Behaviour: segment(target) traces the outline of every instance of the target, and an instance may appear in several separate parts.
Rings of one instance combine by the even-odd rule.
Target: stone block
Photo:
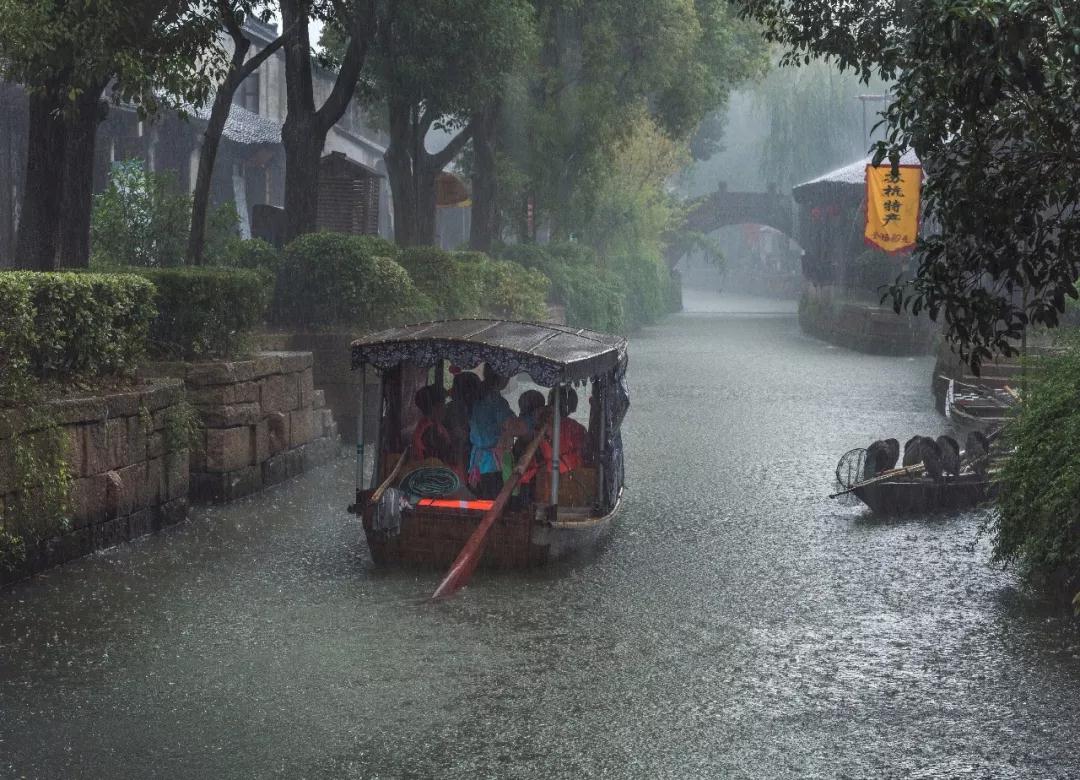
[[[252,381],[193,387],[188,393],[188,400],[196,406],[231,405],[249,403],[257,403],[259,399],[259,383]]]
[[[187,497],[183,497],[167,502],[159,507],[156,517],[155,530],[174,525],[186,519],[187,517],[189,505]]]
[[[142,509],[132,514],[128,519],[128,523],[129,539],[135,539],[151,533],[155,530],[155,519],[156,509],[152,507]]]
[[[280,361],[280,373],[287,374],[297,373],[313,366],[313,357],[311,352],[307,351],[291,351],[287,352],[275,352],[263,353],[264,355],[278,358]]]
[[[184,451],[177,453],[173,453],[163,458],[164,474],[162,500],[169,502],[184,498],[188,495],[191,470],[189,466],[189,458]]]
[[[254,361],[245,360],[243,361],[216,361],[194,364],[188,369],[185,379],[189,388],[208,385],[226,384],[251,381],[254,375]]]
[[[240,426],[231,428],[216,429],[212,428],[206,430],[206,453],[205,470],[209,472],[229,472],[254,463],[251,426]]]
[[[303,448],[298,448],[282,454],[286,462],[286,473],[289,478],[295,477],[304,473],[304,461]]]
[[[100,474],[74,480],[72,487],[72,505],[74,513],[73,526],[77,528],[84,527],[102,522],[106,518],[107,480],[105,474]]]
[[[100,397],[80,397],[76,398],[67,398],[55,400],[49,403],[50,410],[55,421],[62,425],[103,420],[108,416],[108,407],[105,399]]]
[[[124,516],[107,520],[92,527],[92,542],[94,550],[100,550],[113,547],[129,539],[128,517]]]
[[[128,452],[126,465],[136,464],[145,461],[147,454],[147,442],[148,432],[142,415],[138,414],[127,419],[127,430]]]
[[[60,538],[60,554],[63,562],[69,562],[85,556],[93,552],[93,533],[91,528],[85,527],[69,531]]]
[[[203,424],[208,428],[227,428],[244,425],[253,425],[262,419],[262,412],[259,403],[244,403],[235,405],[213,406],[198,406],[199,413]]]
[[[333,413],[328,409],[320,409],[314,412],[318,421],[315,428],[316,436],[331,436],[331,430],[334,426],[334,422]]]
[[[257,422],[253,427],[254,447],[254,460],[255,464],[260,464],[270,457],[270,441],[269,424],[267,420],[263,419]]]
[[[139,410],[139,406],[144,394],[138,391],[130,391],[132,392],[115,393],[105,396],[106,405],[109,418],[116,418],[129,417],[137,415]]]
[[[263,487],[261,466],[249,466],[229,473],[210,473],[206,472],[193,474],[190,492],[193,500],[202,503],[225,503],[257,492]]]
[[[174,378],[161,378],[148,381],[148,388],[145,393],[142,403],[152,412],[177,404],[185,395],[185,387],[182,379]]]
[[[309,408],[295,411],[290,414],[290,447],[293,448],[303,445],[312,440],[314,427],[313,422],[313,411]]]
[[[148,459],[160,458],[165,452],[165,441],[163,432],[157,431],[153,431],[147,438],[147,447],[146,454]]]
[[[257,379],[276,374],[282,373],[280,358],[277,353],[269,352],[257,354],[253,360],[253,378]]]
[[[264,488],[281,483],[304,472],[304,459],[303,448],[296,448],[274,456],[262,464],[262,481]]]
[[[298,404],[300,408],[308,408],[313,406],[314,397],[314,386],[312,369],[308,368],[298,374],[299,397]]]
[[[89,474],[98,474],[127,464],[128,454],[128,428],[126,420],[122,418],[109,420],[85,426],[85,471]]]
[[[336,440],[328,438],[319,438],[302,447],[304,468],[305,472],[329,462],[337,456],[339,451],[339,444]]]
[[[297,409],[299,397],[298,385],[294,377],[282,374],[278,374],[260,380],[260,395],[262,410],[265,415],[276,412],[287,412]]]
[[[269,449],[271,456],[279,453],[288,448],[290,439],[290,415],[280,412],[277,412],[266,415],[266,420],[269,430]]]
[[[325,391],[322,389],[313,390],[312,403],[312,407],[317,410],[322,409],[326,406]]]
[[[83,427],[78,425],[70,425],[65,428],[67,439],[67,450],[68,462],[72,475],[77,477],[88,475],[85,469],[85,444]],[[4,487],[0,484],[0,493]],[[0,482],[4,481],[0,476]]]
[[[162,502],[162,497],[165,492],[165,470],[164,459],[158,457],[146,461],[144,477],[139,487],[136,502],[137,507],[142,508],[155,506]]]

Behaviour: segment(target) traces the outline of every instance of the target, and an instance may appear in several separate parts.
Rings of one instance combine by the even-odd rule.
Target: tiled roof
[[[872,158],[867,157],[860,160],[836,169],[816,178],[798,184],[795,188],[816,184],[854,184],[861,185],[865,183],[865,170]],[[900,165],[919,165],[920,161],[913,151],[909,151],[900,158]],[[888,165],[887,159],[882,165]]]
[[[246,145],[269,144],[281,144],[281,124],[274,120],[260,115],[235,104],[231,106],[230,114],[224,129],[224,137],[236,143]],[[204,121],[209,119],[211,109],[208,104],[194,111],[195,116]]]

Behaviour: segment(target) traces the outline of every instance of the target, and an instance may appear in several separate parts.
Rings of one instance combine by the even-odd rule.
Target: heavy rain
[[[552,0],[63,3],[0,0],[0,770],[2,778],[1080,778],[1080,398],[1079,181],[1071,138],[1080,137],[1080,9],[1059,3],[728,0]]]

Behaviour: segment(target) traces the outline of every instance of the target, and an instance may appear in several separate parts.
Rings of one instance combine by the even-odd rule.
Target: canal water
[[[346,514],[352,470],[348,460],[227,508],[203,509],[171,532],[100,554],[0,593],[0,776],[144,778],[876,778],[883,777],[1070,778],[1080,774],[1080,638],[1064,615],[1025,592],[1010,573],[991,568],[978,514],[884,522],[826,498],[838,455],[879,437],[942,433],[946,422],[932,409],[929,359],[871,358],[802,337],[790,305],[701,294],[687,295],[688,311],[633,338],[630,377],[635,402],[626,425],[629,488],[618,526],[594,557],[526,575],[481,575],[457,598],[435,605],[425,602],[439,575],[373,568],[356,520]]]

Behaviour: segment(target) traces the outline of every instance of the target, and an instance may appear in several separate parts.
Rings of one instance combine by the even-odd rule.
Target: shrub
[[[548,245],[522,244],[504,247],[498,256],[514,261],[527,268],[541,272],[550,279],[549,301],[565,306],[568,324],[604,332],[624,332],[626,325],[624,315],[624,294],[618,277],[609,270],[600,266],[595,253],[580,244],[565,243]]]
[[[484,287],[482,276],[483,269],[479,263],[467,263],[453,253],[433,247],[413,247],[401,252],[400,262],[408,272],[417,288],[429,297],[433,304],[436,316],[443,318],[468,318],[481,316]]]
[[[529,269],[512,262],[488,258],[482,255],[485,265],[483,298],[488,313],[494,316],[527,321],[541,321],[547,318],[546,300],[551,281],[539,271]]]
[[[375,329],[431,316],[431,307],[425,296],[418,290],[407,272],[388,252],[398,252],[389,242],[371,237],[322,232],[300,236],[285,248],[277,280],[271,318],[278,324],[307,327],[325,327],[339,325]]]
[[[206,257],[214,266],[236,268],[257,271],[267,274],[270,280],[275,279],[281,264],[281,252],[268,242],[257,238],[245,240],[237,238],[225,243],[217,254],[206,253]]]
[[[546,315],[545,303],[549,282],[542,274],[528,269],[516,263],[492,258],[480,252],[449,252],[432,247],[415,247],[401,253],[401,262],[409,272],[419,289],[431,299],[439,316],[449,318],[493,317],[542,321]]]
[[[1080,589],[1080,336],[1074,333],[1067,340],[1067,349],[1061,354],[1042,356],[1029,369],[1029,384],[1020,413],[1007,432],[1007,443],[1017,449],[1003,468],[1000,499],[994,529],[994,558],[1000,562],[1017,562],[1025,575],[1037,578],[1049,577]]]
[[[0,377],[0,394],[8,398],[32,376],[41,379],[63,381],[98,375],[131,373],[144,356],[150,324],[155,314],[153,285],[144,279],[130,274],[11,272],[0,272],[0,358],[4,359]]]
[[[155,357],[166,359],[203,359],[231,357],[243,354],[250,346],[250,332],[263,321],[269,298],[269,284],[265,275],[249,270],[199,267],[162,269],[140,269],[137,273],[153,282],[157,289],[156,302],[158,313],[150,330],[150,349]]]
[[[95,196],[91,224],[91,244],[92,264],[96,267],[134,266],[149,267],[175,267],[184,265],[191,214],[190,197],[178,186],[173,173],[147,171],[142,160],[133,159],[115,162],[111,171],[109,184],[103,192]],[[224,253],[224,248],[237,234],[238,218],[234,203],[227,202],[211,210],[207,218],[205,253],[209,259]]]

